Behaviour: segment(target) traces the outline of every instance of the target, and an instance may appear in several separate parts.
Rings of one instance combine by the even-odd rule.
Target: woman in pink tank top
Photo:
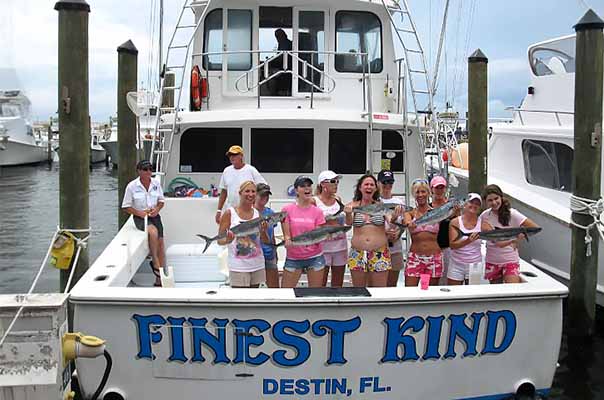
[[[482,229],[488,229],[479,216],[480,208],[482,204],[481,197],[478,193],[469,193],[461,215],[451,221],[449,228],[450,255],[449,266],[447,273],[447,285],[461,285],[465,282],[467,284],[469,277],[470,264],[482,263],[481,242],[479,239],[479,234]]]

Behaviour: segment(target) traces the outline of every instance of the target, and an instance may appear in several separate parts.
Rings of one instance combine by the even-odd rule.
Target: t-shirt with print
[[[402,239],[400,238],[396,241],[391,244],[389,241],[389,249],[391,253],[401,253],[402,251]],[[385,204],[395,204],[399,205],[404,206],[404,202],[401,198],[397,197],[392,197],[388,199],[382,198],[381,201]],[[400,223],[402,221],[398,220],[400,221],[395,221]]]
[[[239,188],[242,183],[249,180],[257,184],[260,183],[266,183],[265,179],[260,174],[255,167],[254,167],[246,163],[242,168],[236,169],[231,165],[224,169],[219,185],[219,189],[227,189],[227,200],[225,205],[225,209],[229,207],[236,207],[239,203],[240,198],[239,195]]]
[[[269,244],[262,243],[262,248],[265,260],[273,260],[276,254],[274,246]],[[267,227],[268,242],[272,244],[274,235],[274,225],[269,224]],[[261,211],[261,216],[268,216],[273,214],[275,212],[271,208],[266,207]]]
[[[290,234],[292,238],[299,235],[315,229],[326,222],[322,211],[314,205],[307,207],[301,207],[294,203],[283,207],[282,211],[288,212],[284,220],[288,222],[290,229]],[[318,243],[313,245],[303,246],[292,246],[287,248],[287,258],[294,260],[303,260],[322,255],[323,251],[322,244]]]
[[[498,264],[515,263],[519,262],[518,250],[511,245],[501,248],[497,247],[495,242],[487,241],[486,262],[492,264]],[[511,214],[509,224],[510,225],[504,226],[499,222],[497,214],[493,213],[491,209],[489,208],[482,213],[480,217],[494,228],[508,228],[521,226],[527,218],[524,215],[513,208],[510,209]]]

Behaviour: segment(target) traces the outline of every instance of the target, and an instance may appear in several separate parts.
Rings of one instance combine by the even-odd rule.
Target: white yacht
[[[104,133],[99,129],[95,127],[91,127],[91,137],[90,160],[91,164],[94,164],[104,162],[107,160],[107,153],[103,146],[101,146],[100,141]]]
[[[106,152],[107,158],[108,156],[113,165],[117,165],[118,159],[118,144],[117,121],[117,117],[110,117],[110,122],[106,125],[102,135],[99,139],[99,144]]]
[[[5,90],[0,92],[0,167],[18,165],[39,163],[48,160],[47,146],[34,137],[33,128],[29,121],[30,105],[30,101],[21,90]]]
[[[527,94],[518,108],[513,108],[514,118],[510,123],[490,124],[490,137],[488,145],[488,182],[499,185],[512,200],[513,206],[544,228],[542,233],[521,246],[520,251],[523,258],[567,284],[570,278],[571,219],[570,200],[572,189],[572,168],[574,137],[575,36],[571,35],[534,44],[528,48],[528,68],[532,79]],[[600,241],[597,295],[597,302],[604,307],[604,246]],[[455,174],[460,182],[461,193],[467,186],[468,171],[450,166],[449,171]]]
[[[147,236],[128,221],[71,292],[70,301],[74,308],[74,330],[103,338],[114,365],[102,392],[105,399],[151,399],[212,397],[258,399],[292,397],[300,398],[435,399],[504,398],[518,394],[547,394],[551,386],[559,350],[562,327],[562,299],[568,292],[563,285],[523,261],[521,284],[417,288],[230,289],[224,249],[214,245],[204,254],[195,233],[214,234],[217,198],[168,198],[162,212],[169,265],[173,270],[173,287],[155,288],[147,260]],[[425,176],[424,148],[417,111],[432,105],[424,57],[406,1],[335,0],[327,2],[297,0],[267,1],[185,1],[166,56],[167,74],[175,75],[175,86],[162,85],[162,94],[174,95],[176,107],[160,107],[153,158],[165,189],[177,177],[187,177],[203,188],[218,184],[222,170],[228,164],[224,151],[233,144],[243,145],[246,161],[256,166],[271,185],[273,196],[270,206],[275,210],[292,201],[290,187],[298,174],[314,176],[328,168],[342,175],[339,194],[350,200],[358,176],[388,167],[396,172],[397,192],[405,198],[412,178]],[[77,360],[78,381],[85,394],[92,393],[104,371],[102,360]],[[192,74],[200,91],[186,91]]]

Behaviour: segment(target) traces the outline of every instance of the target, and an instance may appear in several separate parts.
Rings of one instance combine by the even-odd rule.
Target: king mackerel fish
[[[328,226],[323,226],[296,236],[291,239],[293,246],[306,246],[318,243],[329,239],[333,239],[343,234],[351,229],[351,226],[338,226],[326,225]],[[284,242],[281,242],[275,246],[279,246],[284,245]]]
[[[434,224],[439,223],[444,220],[452,216],[455,210],[456,206],[459,207],[463,206],[463,201],[454,199],[452,199],[440,207],[431,210],[426,213],[416,220],[414,222],[416,226]]]

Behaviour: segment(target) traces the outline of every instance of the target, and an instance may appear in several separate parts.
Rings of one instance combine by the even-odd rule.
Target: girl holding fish
[[[411,189],[416,202],[416,208],[409,212],[405,213],[404,223],[408,228],[411,235],[411,239],[412,243],[408,254],[407,265],[405,271],[405,286],[417,286],[422,275],[429,275],[430,285],[437,285],[443,273],[443,265],[442,252],[437,241],[440,220],[428,223],[422,223],[421,218],[431,210],[429,204],[430,188],[427,180],[419,178],[413,181]]]
[[[525,237],[525,234],[521,234],[516,238],[509,240],[493,242],[494,241],[487,241],[487,247],[485,263],[485,279],[488,279],[492,284],[497,283],[520,283],[519,266],[518,241]],[[482,213],[481,217],[488,225],[488,229],[499,228],[521,227],[538,228],[538,225],[515,209],[511,207],[509,200],[505,198],[501,189],[496,185],[487,185],[484,190],[482,196],[486,204],[489,208]]]
[[[321,243],[299,246],[292,244],[292,237],[314,230],[325,223],[323,212],[313,204],[312,181],[308,176],[298,176],[294,183],[296,194],[296,202],[283,207],[282,211],[288,212],[282,224],[282,228],[284,236],[284,242],[287,252],[282,281],[282,288],[292,288],[296,286],[303,271],[307,273],[309,287],[323,287],[325,260]]]
[[[244,181],[239,188],[240,201],[238,207],[229,207],[221,216],[219,228],[219,235],[225,235],[216,241],[221,245],[228,245],[228,262],[230,283],[232,288],[256,288],[266,280],[265,271],[265,261],[261,244],[261,237],[264,242],[269,241],[266,232],[266,222],[261,223],[260,235],[256,234],[244,236],[237,236],[229,229],[244,222],[260,217],[259,213],[254,207],[256,199],[256,184],[252,181]]]
[[[342,226],[345,224],[345,215],[341,213],[341,200],[337,193],[339,181],[341,176],[330,170],[327,170],[320,173],[318,177],[318,181],[313,202],[322,212],[327,221],[325,225]],[[325,258],[325,264],[323,282],[323,286],[327,285],[328,276],[331,269],[331,287],[342,287],[346,263],[348,256],[347,236],[343,234],[332,239],[323,242],[323,254]]]
[[[388,278],[388,272],[391,268],[391,258],[386,231],[386,218],[383,206],[381,211],[376,210],[380,207],[373,207],[374,212],[364,211],[373,208],[370,206],[380,204],[380,194],[375,177],[369,173],[360,177],[355,188],[353,201],[347,204],[344,210],[346,214],[346,223],[353,226],[353,232],[348,260],[348,265],[351,272],[354,287],[386,287]],[[402,211],[399,205],[395,211],[392,218],[397,218]]]

